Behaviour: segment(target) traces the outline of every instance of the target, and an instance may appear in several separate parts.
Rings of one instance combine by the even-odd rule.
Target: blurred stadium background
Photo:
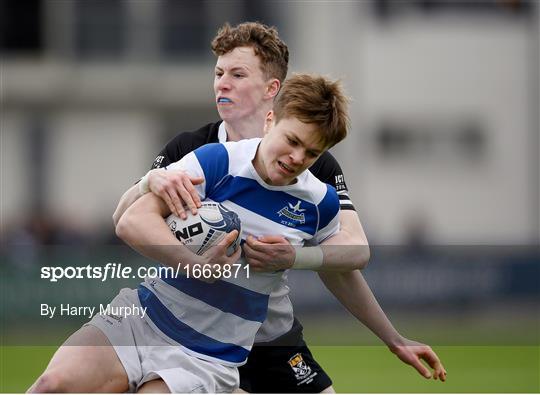
[[[364,273],[385,310],[403,335],[433,345],[450,373],[447,384],[426,382],[384,349],[378,340],[344,311],[312,273],[290,274],[292,300],[312,346],[341,392],[540,392],[540,157],[540,64],[539,3],[533,0],[439,1],[435,0],[307,1],[79,0],[0,0],[1,100],[1,324],[0,392],[23,392],[39,374],[62,339],[84,321],[70,320],[55,322],[39,317],[39,303],[51,300],[94,304],[107,302],[125,282],[77,282],[47,283],[39,278],[39,266],[144,262],[119,244],[114,235],[111,216],[122,193],[147,171],[160,148],[175,134],[217,119],[212,92],[214,58],[208,44],[221,24],[257,20],[276,26],[291,50],[291,71],[321,72],[342,79],[352,101],[352,134],[332,151],[344,169],[349,190],[373,248],[372,261]]]

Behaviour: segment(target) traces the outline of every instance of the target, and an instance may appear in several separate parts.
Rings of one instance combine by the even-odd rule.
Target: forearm
[[[134,249],[138,252],[147,257],[168,266],[177,267],[180,263],[182,268],[187,264],[192,265],[199,263],[199,256],[195,255],[186,247],[180,243],[169,229],[162,216],[166,215],[164,206],[156,207],[158,200],[160,205],[163,205],[162,201],[152,194],[146,194],[148,195],[136,202],[130,207],[126,211],[121,217],[116,227],[116,232],[118,236]],[[155,205],[149,205],[155,210],[148,210],[148,201],[153,201]]]
[[[368,245],[361,245],[345,244],[341,245],[327,244],[322,243],[320,247],[323,252],[323,262],[321,266],[315,270],[319,272],[335,272],[342,273],[349,272],[359,269],[363,269],[368,263],[370,256],[370,250]],[[315,247],[303,247],[306,248],[317,248]]]
[[[142,196],[139,191],[138,184],[135,184],[124,193],[121,198],[113,215],[113,222],[115,227],[117,226],[122,216],[129,207],[137,200]]]
[[[390,348],[401,341],[401,336],[394,327],[380,306],[366,281],[359,270],[354,271],[345,273],[318,273],[321,279],[325,285],[351,314],[366,326]]]

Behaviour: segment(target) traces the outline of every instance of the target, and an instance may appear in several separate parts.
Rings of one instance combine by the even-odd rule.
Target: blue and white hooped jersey
[[[307,170],[298,176],[296,183],[286,186],[272,186],[265,183],[257,173],[252,163],[261,139],[252,139],[243,141],[204,145],[167,168],[182,168],[191,175],[204,177],[205,182],[195,187],[202,199],[215,201],[238,214],[242,222],[243,237],[281,234],[294,245],[302,245],[310,239],[318,244],[339,230],[339,198],[334,188],[321,182]],[[143,306],[147,308],[147,322],[170,343],[181,346],[186,352],[199,358],[233,366],[245,363],[257,332],[267,315],[269,295],[280,286],[285,272],[257,273],[250,271],[248,279],[246,270],[239,270],[236,276],[221,279],[211,284],[187,277],[146,279],[139,288],[139,298]],[[245,261],[241,259],[238,263],[245,265]]]

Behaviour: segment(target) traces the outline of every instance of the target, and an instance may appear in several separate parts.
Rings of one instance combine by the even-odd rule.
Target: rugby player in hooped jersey
[[[274,110],[267,114],[264,126],[265,137],[202,146],[167,168],[183,170],[206,181],[195,188],[200,198],[219,202],[228,209],[233,210],[240,216],[244,234],[263,235],[276,232],[288,240],[291,245],[302,246],[306,241],[321,243],[339,231],[339,199],[335,189],[317,179],[307,169],[328,149],[345,137],[347,128],[346,101],[338,84],[321,77],[305,75],[296,75],[286,81],[274,105]],[[224,277],[210,286],[184,279],[146,281],[139,293],[141,305],[147,307],[149,323],[157,332],[166,334],[169,342],[178,342],[187,355],[229,366],[239,366],[245,362],[257,331],[266,317],[270,295],[274,290],[283,288],[284,271],[278,270],[271,273],[252,272],[248,275],[243,271],[236,277]],[[165,248],[157,254],[155,246],[180,245],[162,219],[171,212],[163,200],[153,194],[146,194],[124,213],[117,226],[117,234],[142,254],[171,266],[179,264],[191,267],[179,258],[175,249]],[[174,369],[177,376],[159,370],[160,379],[145,381],[140,390],[147,391],[193,392],[193,388],[182,386],[185,362],[176,357],[180,366]],[[206,390],[224,390],[216,384],[231,373],[207,371],[209,377],[196,383]],[[302,221],[282,221],[280,211],[291,206],[291,201],[302,214]],[[193,260],[215,270],[215,261],[197,258]],[[175,320],[162,318],[167,316],[167,310],[191,329],[175,324]],[[307,368],[303,378],[306,382],[315,378],[317,373]],[[262,306],[265,314],[256,314]],[[203,318],[190,320],[190,316]]]
[[[132,305],[146,310],[146,317],[130,316],[97,315],[67,340],[54,356],[46,371],[30,390],[36,392],[116,392],[157,390],[148,383],[166,384],[165,390],[175,393],[218,393],[231,392],[239,387],[240,379],[237,367],[245,363],[258,331],[266,317],[270,293],[283,281],[286,272],[252,273],[241,271],[232,276],[223,276],[211,284],[183,274],[146,279],[137,290],[123,289],[110,305],[116,307]],[[274,107],[267,115],[264,128],[266,137],[219,144],[209,144],[198,148],[170,167],[182,169],[206,180],[195,188],[200,198],[220,203],[227,209],[234,209],[241,218],[243,230],[252,234],[268,234],[272,231],[280,231],[292,244],[301,246],[308,240],[319,244],[339,231],[339,198],[334,188],[318,180],[307,170],[326,150],[345,138],[348,126],[347,103],[338,83],[317,76],[297,75],[288,80],[284,85]],[[146,194],[129,207],[116,226],[117,235],[138,251],[170,267],[179,268],[188,274],[193,264],[208,265],[206,258],[192,253],[176,239],[163,219],[171,213],[164,201],[154,194]],[[281,223],[278,210],[291,202],[303,207],[303,220],[291,225]],[[226,253],[227,241],[213,249],[229,266],[240,259],[240,248],[229,257]],[[216,270],[215,259],[210,259],[209,269]],[[186,252],[192,256],[188,263],[183,263]],[[236,230],[228,235],[236,237]]]
[[[168,143],[154,161],[153,168],[138,185],[133,186],[123,196],[113,217],[115,224],[127,208],[144,193],[150,191],[164,199],[172,211],[181,217],[184,213],[184,204],[194,212],[201,201],[192,185],[204,181],[179,170],[166,170],[162,168],[180,159],[194,149],[207,143],[232,141],[261,136],[266,116],[287,73],[288,53],[287,46],[278,38],[276,30],[257,23],[245,23],[234,27],[224,26],[213,41],[212,48],[218,58],[215,70],[214,89],[218,111],[223,121],[207,125],[194,132],[181,133]],[[332,256],[334,249],[324,250],[324,265],[319,268],[319,275],[327,287],[353,315],[372,330],[402,361],[413,366],[424,377],[445,379],[445,372],[436,355],[428,346],[403,338],[393,327],[381,309],[360,272],[352,269],[364,267],[369,257],[367,241],[353,206],[348,197],[343,175],[338,163],[328,151],[309,169],[317,178],[336,187],[340,198],[340,232],[321,245],[361,246],[359,250],[349,247]],[[271,295],[268,316],[258,335],[247,364],[240,368],[242,390],[253,392],[332,392],[331,381],[319,364],[314,360],[302,337],[302,326],[292,317],[292,310],[285,312],[274,306],[290,305],[286,292],[277,292]],[[278,236],[266,236],[255,240],[249,237],[243,248],[252,268],[270,271],[291,266],[295,257],[287,242]],[[297,354],[317,374],[312,381],[299,383],[289,361]],[[434,369],[433,375],[422,363],[422,358]],[[332,262],[332,269],[343,272],[331,272],[326,262]],[[159,391],[159,382],[149,382]]]

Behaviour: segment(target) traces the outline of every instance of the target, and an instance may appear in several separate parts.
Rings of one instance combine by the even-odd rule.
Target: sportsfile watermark
[[[394,326],[407,337],[434,346],[485,346],[494,345],[539,347],[540,251],[537,246],[384,246],[370,245],[371,257],[369,264],[361,273]],[[2,257],[7,259],[0,264],[1,300],[4,345],[56,345],[98,313],[116,323],[125,317],[147,320],[152,311],[137,310],[137,293],[148,290],[146,296],[158,295],[160,291],[188,290],[198,297],[210,299],[227,309],[246,302],[246,311],[253,311],[251,297],[258,296],[249,290],[255,284],[279,273],[274,270],[262,272],[254,266],[250,266],[249,280],[245,281],[246,273],[245,260],[239,260],[240,268],[231,266],[231,280],[227,271],[218,279],[211,279],[214,271],[190,268],[187,280],[187,261],[179,268],[162,266],[146,259],[124,245],[83,246],[44,246],[30,256],[27,246]],[[283,295],[288,295],[312,344],[318,346],[373,346],[383,344],[367,329],[359,331],[359,319],[351,315],[331,296],[318,275],[311,270],[289,270],[285,275]],[[112,303],[124,288],[135,294],[135,298],[124,304]],[[243,298],[235,298],[229,292],[244,284],[248,291],[242,291]],[[354,298],[354,306],[365,306],[362,299]],[[357,283],[343,284],[349,290],[353,290]],[[337,245],[340,253],[350,247]],[[171,245],[171,253],[177,250]],[[276,303],[271,297],[268,303]]]
[[[108,280],[121,279],[131,279],[160,278],[164,279],[171,278],[175,278],[184,275],[188,278],[201,279],[236,278],[241,274],[249,279],[249,265],[245,264],[220,265],[216,264],[202,265],[185,265],[184,269],[180,263],[177,267],[163,266],[154,266],[146,267],[142,266],[135,269],[120,263],[113,263],[109,262],[103,266],[85,265],[87,266],[45,266],[41,267],[40,278],[52,282],[57,282],[61,280],[86,279],[96,279],[104,282]]]

